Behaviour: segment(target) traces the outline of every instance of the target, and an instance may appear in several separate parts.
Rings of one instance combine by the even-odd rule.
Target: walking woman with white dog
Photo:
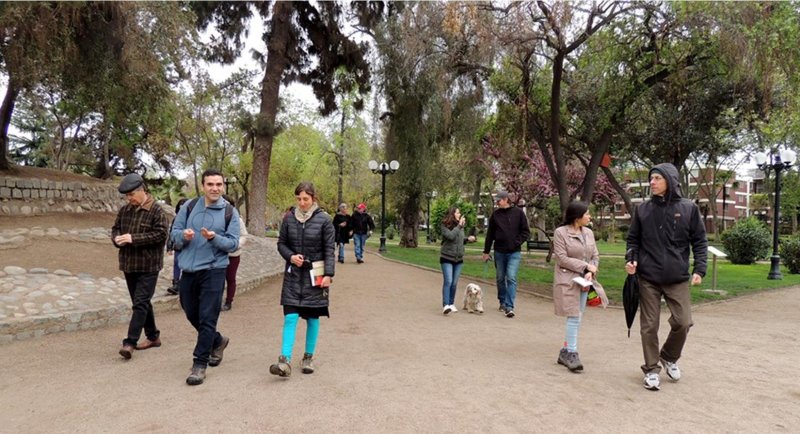
[[[329,299],[328,294],[335,268],[335,231],[330,216],[318,206],[314,185],[309,182],[301,182],[295,190],[297,206],[285,214],[280,229],[278,243],[278,252],[286,261],[281,297],[284,315],[284,322],[281,353],[276,364],[270,365],[270,374],[288,378],[291,374],[291,359],[298,319],[302,317],[307,323],[305,346],[305,353],[301,363],[302,373],[307,374],[314,373],[313,359],[320,327],[319,317],[329,315]]]
[[[578,333],[583,313],[586,307],[588,292],[591,287],[595,288],[601,298],[605,298],[605,293],[596,279],[599,262],[599,255],[592,230],[586,227],[591,221],[591,216],[588,210],[588,204],[581,202],[573,202],[568,205],[562,225],[555,230],[553,252],[556,259],[553,290],[554,309],[556,316],[566,316],[566,336],[563,348],[560,350],[557,362],[573,372],[584,370],[577,349]],[[583,286],[572,279],[580,277],[590,282],[591,286]]]
[[[442,304],[443,308],[442,313],[446,315],[457,311],[456,307],[454,303],[458,281],[463,264],[464,253],[465,251],[464,246],[466,242],[464,231],[466,220],[458,208],[451,207],[447,212],[441,224],[442,242],[440,254],[440,263],[443,275]],[[469,239],[474,241],[473,236]]]

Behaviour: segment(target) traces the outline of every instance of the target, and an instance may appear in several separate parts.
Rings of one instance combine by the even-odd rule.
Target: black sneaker
[[[344,260],[342,259],[338,259],[338,262],[343,264],[344,262]]]
[[[513,309],[508,308],[505,312],[505,316],[508,318],[512,318],[516,315],[515,314],[513,310]]]
[[[220,345],[212,350],[212,352],[209,358],[209,366],[216,367],[222,362],[223,358],[223,353],[225,349],[228,345],[230,340],[228,337],[223,336]]]
[[[224,303],[221,309],[223,311],[227,311],[231,310],[232,307],[232,303],[228,302],[227,302],[225,303]]]
[[[364,262],[363,259],[357,258],[357,263],[360,264]]]

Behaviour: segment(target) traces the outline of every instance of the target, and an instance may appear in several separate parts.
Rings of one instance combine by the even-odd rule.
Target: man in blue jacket
[[[633,216],[627,239],[627,248],[632,252],[632,260],[625,265],[628,274],[638,273],[640,296],[640,330],[645,363],[640,367],[644,373],[644,388],[656,391],[660,389],[660,359],[671,381],[678,381],[682,375],[677,363],[681,355],[692,322],[689,283],[699,285],[706,273],[707,255],[707,242],[704,224],[698,207],[690,200],[682,198],[678,170],[673,164],[663,163],[652,168],[648,174],[652,198],[638,207]],[[658,335],[662,295],[671,313],[669,321],[671,327],[669,335],[660,350]],[[693,275],[689,274],[689,254],[690,246],[694,256]]]
[[[202,173],[202,189],[205,195],[184,205],[175,219],[171,234],[175,248],[180,250],[179,264],[182,272],[179,288],[181,305],[189,321],[198,332],[191,372],[186,381],[190,386],[202,384],[206,375],[206,367],[219,365],[230,339],[217,331],[216,327],[221,308],[221,302],[229,253],[238,249],[240,228],[238,212],[221,197],[224,192],[224,175],[217,170],[209,169]]]

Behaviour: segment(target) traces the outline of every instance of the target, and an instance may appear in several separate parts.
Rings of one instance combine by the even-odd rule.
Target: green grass
[[[800,275],[789,274],[786,268],[782,266],[783,280],[767,280],[770,264],[762,263],[750,265],[735,265],[723,260],[717,260],[717,289],[727,291],[727,295],[719,295],[703,291],[712,287],[712,271],[710,262],[708,273],[701,286],[691,287],[693,303],[725,299],[775,288],[800,285]],[[601,248],[601,257],[599,279],[605,289],[612,304],[621,304],[621,294],[626,275],[624,271],[624,243],[609,244],[605,243]],[[536,292],[549,295],[552,288],[554,265],[545,262],[546,252],[523,253],[518,279],[521,285]],[[422,244],[416,249],[399,248],[397,240],[387,240],[387,252],[383,255],[388,258],[439,270],[439,246]],[[495,277],[493,263],[485,267],[481,259],[482,244],[468,244],[462,275],[486,279],[493,281]],[[376,251],[379,244],[379,238],[374,236],[368,240],[367,246]],[[617,245],[622,246],[622,250],[616,249]]]

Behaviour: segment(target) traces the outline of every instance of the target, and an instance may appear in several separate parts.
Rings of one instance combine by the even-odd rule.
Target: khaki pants
[[[693,324],[691,316],[691,305],[688,281],[670,285],[659,285],[645,280],[639,277],[640,299],[640,320],[641,338],[645,363],[640,367],[644,373],[660,373],[659,357],[671,362],[675,362],[679,359],[690,328]],[[668,337],[660,351],[658,334],[660,323],[660,302],[662,294],[671,313],[669,321],[671,327]]]

